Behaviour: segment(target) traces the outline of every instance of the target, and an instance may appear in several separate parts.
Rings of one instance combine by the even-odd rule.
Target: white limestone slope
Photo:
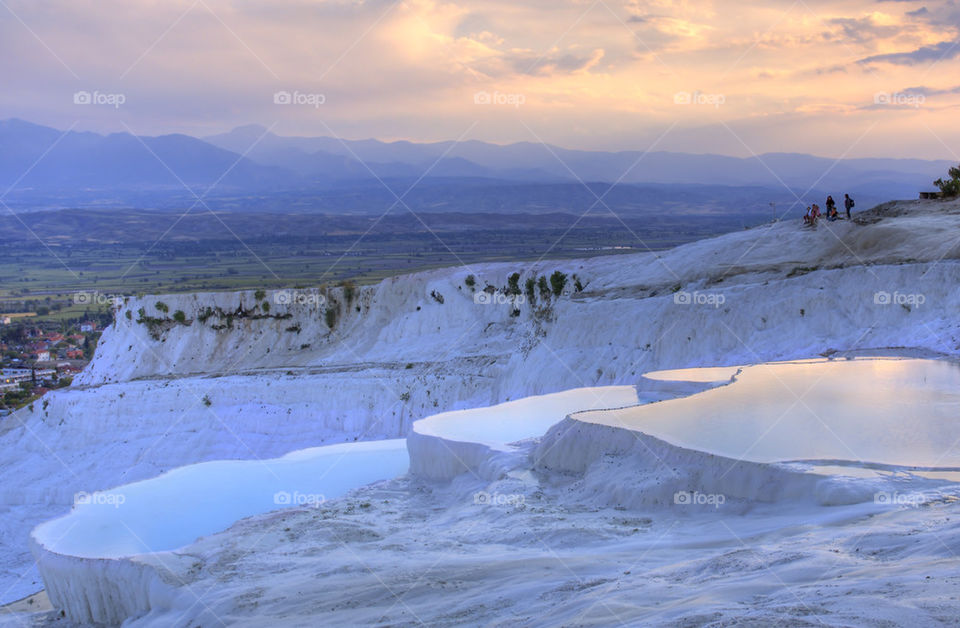
[[[609,383],[628,368],[612,359],[681,366],[702,364],[705,351],[729,361],[731,350],[746,353],[726,325],[782,358],[820,352],[836,338],[841,341],[850,327],[865,331],[864,322],[876,323],[877,330],[855,339],[860,346],[887,346],[890,326],[906,332],[930,322],[934,333],[948,330],[935,314],[951,303],[960,244],[953,235],[960,224],[960,204],[916,205],[904,202],[886,212],[899,214],[871,224],[822,223],[817,230],[801,229],[796,222],[783,222],[686,245],[666,252],[560,262],[484,264],[471,268],[446,269],[389,279],[375,286],[360,288],[348,303],[342,288],[265,293],[259,301],[254,292],[130,298],[100,344],[94,363],[77,380],[82,386],[141,378],[244,372],[269,368],[398,366],[479,357],[494,361],[497,379],[547,380],[540,391],[555,390],[566,361],[576,359],[582,379],[590,379],[589,371],[604,370],[594,378]],[[558,270],[579,274],[586,291],[550,301],[548,310],[534,315],[541,303],[520,305],[520,315],[513,319],[509,303],[477,304],[463,280],[472,272],[479,286],[505,287],[509,273],[522,271],[521,286],[526,278]],[[913,293],[925,289],[926,305],[907,313],[900,308],[873,308],[876,291]],[[158,342],[150,337],[148,326],[136,322],[141,307],[148,316],[169,318],[175,310],[183,310],[190,325],[172,325]],[[721,308],[676,305],[674,289],[705,296],[723,294]],[[225,330],[226,320],[215,316],[202,323],[197,319],[205,308],[220,308],[225,314],[243,310]],[[332,331],[325,325],[325,311],[332,307],[339,315]],[[552,368],[542,373],[526,368],[531,362]],[[944,347],[928,340],[919,344],[942,352]],[[156,310],[158,300],[168,305],[168,315]],[[784,335],[802,327],[799,338]],[[923,338],[906,338],[904,344],[916,344]],[[257,306],[269,303],[269,313]]]
[[[0,592],[3,600],[16,599],[42,586],[31,566],[27,533],[38,522],[67,512],[75,492],[90,492],[153,476],[180,465],[214,459],[275,457],[295,449],[331,443],[407,436],[413,421],[439,412],[491,405],[527,396],[601,385],[635,385],[643,371],[710,364],[727,365],[807,357],[827,351],[882,351],[890,347],[910,347],[933,355],[956,355],[960,341],[960,321],[950,314],[960,306],[957,233],[960,221],[956,205],[917,206],[903,204],[886,211],[890,216],[871,224],[824,223],[817,231],[804,230],[791,221],[702,241],[667,252],[578,261],[489,264],[398,277],[358,291],[350,303],[341,289],[309,292],[285,300],[272,293],[212,294],[130,298],[104,336],[92,364],[70,389],[49,393],[42,402],[0,421]],[[521,306],[517,317],[508,304],[477,304],[464,278],[473,273],[479,286],[505,287],[509,273],[522,270],[524,279],[558,270],[578,274],[586,290]],[[922,306],[875,305],[876,293],[924,293]],[[139,319],[138,309],[157,319],[183,310],[186,324],[162,322],[156,339]],[[233,319],[217,316],[199,321],[206,308],[218,308]],[[326,306],[337,309],[333,330],[326,323]],[[698,298],[720,296],[720,307],[698,303]],[[156,302],[166,303],[168,315],[157,309]],[[692,304],[675,298],[689,292]]]
[[[550,429],[545,438],[513,441],[550,424],[550,409],[596,404],[604,389],[576,390],[462,412],[444,413],[415,423],[409,442],[436,440],[438,447],[411,448],[411,468],[426,468],[443,446],[482,445],[498,469],[485,463],[439,482],[418,473],[357,491],[316,510],[291,511],[250,518],[177,554],[201,559],[203,563],[174,563],[170,570],[184,585],[130,621],[135,626],[189,625],[220,621],[231,624],[285,623],[452,625],[492,623],[518,625],[692,625],[748,621],[773,626],[799,616],[825,625],[899,625],[910,618],[923,626],[957,615],[957,525],[948,522],[960,507],[958,474],[949,455],[960,433],[955,411],[960,367],[945,361],[873,358],[807,361],[739,367],[732,382],[714,379],[732,369],[698,369],[651,374],[656,387],[673,377],[690,378],[674,388],[695,393],[655,403],[575,413]],[[794,461],[835,452],[831,438],[867,455],[867,459]],[[788,403],[791,389],[806,394],[803,411]],[[611,401],[629,398],[630,390],[606,389]],[[876,383],[899,385],[874,400]],[[204,609],[193,601],[197,590],[206,591]],[[234,551],[256,541],[257,553]],[[830,429],[817,429],[812,412]]]
[[[355,488],[401,475],[407,471],[407,452],[403,439],[352,443],[304,449],[273,460],[215,461],[184,466],[154,478],[83,496],[69,514],[37,526],[31,536],[31,547],[44,580],[50,602],[75,622],[116,624],[164,605],[178,581],[170,578],[168,563],[183,561],[175,552],[200,538],[226,529],[242,518],[289,507],[316,507]]]

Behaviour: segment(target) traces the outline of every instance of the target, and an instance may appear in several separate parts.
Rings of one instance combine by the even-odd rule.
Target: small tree
[[[343,295],[348,307],[352,302],[356,294],[356,285],[352,281],[346,280],[339,283],[343,290]]]
[[[525,293],[527,298],[531,304],[535,302],[535,288],[536,284],[535,280],[531,277],[526,280],[525,285]]]
[[[566,284],[567,279],[567,275],[558,270],[550,276],[550,283],[552,291],[555,296],[560,296]]]
[[[538,277],[537,284],[540,293],[543,298],[548,298],[550,294],[550,287],[546,276],[542,275]]]
[[[948,198],[960,195],[960,167],[954,167],[949,169],[948,173],[950,178],[946,180],[942,178],[936,180],[934,183],[940,190],[943,196]]]
[[[472,288],[475,286],[476,282],[475,276],[472,273],[465,278],[465,285],[470,288]]]
[[[520,274],[519,272],[515,272],[508,277],[508,283],[507,294],[512,295],[518,295],[522,293],[519,286]]]

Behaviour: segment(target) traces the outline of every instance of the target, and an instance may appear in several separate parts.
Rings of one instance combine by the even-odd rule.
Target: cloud
[[[902,93],[922,95],[927,97],[931,96],[948,95],[960,94],[960,86],[957,86],[949,88],[935,88],[924,86],[917,86],[904,89]]]
[[[523,74],[545,76],[564,74],[571,74],[588,71],[599,63],[604,55],[604,49],[597,49],[589,53],[583,54],[576,54],[569,52],[561,54],[556,52],[544,55],[536,55],[529,51],[508,54],[507,59],[515,72]]]
[[[531,140],[520,120],[533,124],[545,140],[568,145],[627,148],[642,130],[654,139],[681,117],[677,131],[708,114],[714,122],[778,117],[785,127],[768,126],[755,139],[759,147],[791,146],[848,129],[866,94],[880,87],[926,82],[911,75],[914,63],[960,56],[958,4],[953,0],[928,4],[878,0],[810,1],[812,5],[743,0],[734,12],[717,0],[632,0],[604,5],[587,0],[463,0],[207,0],[194,6],[191,0],[73,0],[55,5],[31,0],[3,0],[30,29],[11,17],[0,19],[0,112],[57,126],[122,132],[125,125],[140,133],[184,132],[203,135],[250,122],[271,126],[280,134],[316,135],[334,132],[348,137],[426,140],[451,139],[476,123],[477,138],[499,141]],[[72,105],[75,90],[126,93],[128,103],[120,110]],[[720,109],[676,108],[673,93],[696,90],[725,94],[726,104]],[[276,107],[271,96],[278,90],[325,94],[324,107]],[[524,94],[524,108],[475,106],[472,95],[481,90]],[[929,78],[929,95],[956,94],[936,87],[943,78]],[[726,150],[721,145],[705,143],[702,150]],[[50,49],[81,78],[74,79]],[[804,122],[816,114],[821,125]]]
[[[886,23],[880,23],[880,17],[873,15],[856,18],[835,18],[828,20],[828,24],[838,28],[838,33],[828,33],[825,38],[841,37],[848,41],[862,43],[891,38],[901,33],[903,29],[902,25],[886,19]]]
[[[949,41],[943,41],[931,46],[924,46],[908,52],[882,54],[870,56],[856,61],[861,64],[887,63],[897,65],[916,65],[930,62],[934,63],[955,58],[960,54],[960,39]]]

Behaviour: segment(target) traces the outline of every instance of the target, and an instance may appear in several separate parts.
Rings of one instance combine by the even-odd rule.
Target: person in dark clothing
[[[855,204],[854,200],[848,195],[850,194],[845,194],[845,200],[844,202],[846,213],[847,220],[851,218],[851,211]]]
[[[826,207],[826,211],[828,218],[833,215],[836,205],[835,201],[832,197],[832,195],[828,195],[825,205]]]

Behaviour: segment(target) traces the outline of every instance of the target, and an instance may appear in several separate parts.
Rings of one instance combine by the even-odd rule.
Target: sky
[[[781,0],[722,2],[707,0],[556,0],[449,2],[434,0],[58,0],[0,0],[0,118],[16,117],[60,128],[155,135],[176,131],[202,137],[254,122],[279,134],[422,141],[477,139],[499,143],[540,142],[589,150],[666,150],[746,156],[771,152],[800,152],[832,157],[911,157],[960,160],[960,3],[895,0]]]

